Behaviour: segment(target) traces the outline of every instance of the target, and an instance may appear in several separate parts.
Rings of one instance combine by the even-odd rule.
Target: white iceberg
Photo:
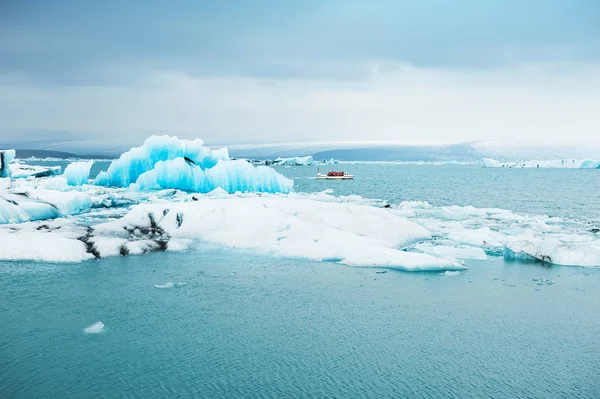
[[[572,242],[560,240],[555,237],[550,237],[519,236],[510,238],[505,250],[504,255],[506,259],[535,260],[550,264],[569,266],[600,266],[600,241],[594,241]]]
[[[65,170],[63,174],[66,179],[67,183],[72,186],[79,186],[87,183],[89,178],[90,170],[94,162],[95,161],[82,161],[78,162],[73,162],[68,165]]]
[[[199,196],[196,201],[181,203],[138,205],[120,220],[94,226],[94,234],[136,238],[153,239],[157,242],[174,238],[191,238],[239,249],[251,250],[262,253],[285,257],[307,259],[317,261],[333,261],[348,265],[365,267],[384,266],[408,270],[454,270],[467,268],[454,261],[426,254],[403,251],[401,247],[406,247],[417,240],[431,238],[430,232],[417,224],[389,213],[384,209],[363,205],[316,201],[304,198],[268,196],[230,196],[226,198],[212,198],[208,196]]]
[[[283,166],[308,166],[312,165],[313,161],[313,156],[303,156],[305,157],[276,158],[273,162],[274,165]]]
[[[287,193],[292,190],[293,181],[266,167],[255,167],[242,160],[234,161],[230,159],[226,148],[214,151],[204,146],[202,140],[181,140],[175,137],[165,136],[154,136],[147,139],[141,147],[136,147],[125,153],[118,159],[112,162],[107,171],[101,172],[94,181],[96,185],[115,187],[127,187],[133,184],[135,188],[142,190],[153,190],[171,188],[176,188],[181,190],[206,193],[220,187],[229,192],[275,192]]]

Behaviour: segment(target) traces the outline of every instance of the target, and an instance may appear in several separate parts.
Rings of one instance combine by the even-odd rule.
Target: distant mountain
[[[481,158],[481,154],[472,148],[470,144],[456,144],[454,145],[420,146],[381,146],[366,148],[342,149],[337,149],[322,151],[312,154],[313,158],[317,160],[329,159],[332,158],[344,161],[424,161],[428,162],[443,161],[456,161],[463,162],[476,161]]]

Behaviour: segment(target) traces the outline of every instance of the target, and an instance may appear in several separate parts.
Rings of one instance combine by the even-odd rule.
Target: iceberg
[[[94,162],[92,161],[84,161],[80,162],[73,162],[68,165],[65,170],[63,174],[66,179],[68,184],[72,186],[79,186],[87,183],[89,178],[90,170]]]
[[[292,188],[293,182],[265,165],[256,167],[244,161],[219,161],[214,167],[203,169],[196,165],[190,163],[181,158],[168,161],[159,161],[153,169],[140,175],[133,187],[139,190],[157,190],[171,188],[189,192],[207,193],[220,188],[230,193],[241,192],[289,193]]]
[[[330,160],[323,160],[318,163],[323,164],[331,164],[329,165],[335,164],[339,164],[340,162],[339,160],[332,158],[328,159]]]
[[[16,155],[16,150],[0,150],[0,178],[4,178],[11,177],[11,169],[9,164],[13,161]]]
[[[261,253],[290,258],[298,258],[316,261],[334,261],[342,264],[359,267],[386,267],[407,270],[456,270],[467,269],[464,265],[457,262],[428,254],[404,251],[400,249],[418,240],[431,238],[431,233],[420,225],[390,213],[385,209],[366,205],[318,201],[301,197],[257,196],[231,196],[225,197],[197,196],[193,201],[178,203],[152,204],[137,205],[121,219],[94,226],[92,235],[121,237],[131,241],[142,240],[155,241],[157,248],[169,249],[169,240],[176,238],[196,239],[233,248],[250,250]]]
[[[226,148],[214,151],[204,146],[202,140],[181,140],[176,137],[164,136],[154,136],[147,139],[141,147],[136,147],[125,153],[118,159],[112,162],[107,171],[101,172],[94,181],[97,185],[113,187],[127,187],[131,185],[139,190],[154,190],[172,188],[187,191],[206,193],[218,188],[231,192],[254,192],[287,193],[292,190],[293,181],[266,167],[255,167],[242,160],[231,160]]]
[[[563,241],[555,237],[549,237],[543,238],[531,236],[518,236],[516,237],[511,237],[505,248],[504,257],[508,260],[528,260],[539,261],[544,263],[568,266],[600,266],[600,241],[574,242]]]
[[[276,158],[273,162],[274,165],[281,166],[308,166],[312,165],[313,161],[313,156],[305,156],[303,157],[280,158]]]

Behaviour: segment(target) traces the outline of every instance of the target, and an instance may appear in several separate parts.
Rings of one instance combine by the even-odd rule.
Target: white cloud
[[[573,64],[525,66],[517,68],[466,70],[418,69],[407,66],[378,64],[368,79],[351,81],[276,79],[261,80],[240,77],[200,78],[173,72],[144,75],[128,86],[37,86],[22,80],[1,80],[0,87],[0,131],[3,136],[30,130],[62,130],[86,133],[91,140],[129,139],[134,144],[150,133],[174,133],[185,137],[197,136],[210,143],[247,143],[305,141],[442,141],[453,142],[491,138],[510,139],[547,139],[566,137],[591,137],[600,134],[600,118],[596,117],[600,106],[600,65]]]

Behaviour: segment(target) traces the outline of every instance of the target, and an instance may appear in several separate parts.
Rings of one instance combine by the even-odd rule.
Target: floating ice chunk
[[[278,173],[273,169],[263,166],[256,167],[244,161],[220,161],[214,167],[203,169],[186,161],[182,158],[167,161],[159,161],[153,169],[140,175],[134,187],[140,190],[152,190],[172,188],[190,192],[207,193],[219,188],[231,193],[238,192],[256,192],[287,193],[291,191],[293,182]]]
[[[94,231],[98,234],[113,235],[135,230],[136,226],[145,226],[142,230],[154,225],[171,238],[193,238],[241,249],[248,249],[279,256],[308,259],[318,261],[334,261],[353,266],[382,266],[399,268],[407,270],[442,270],[467,268],[451,260],[398,249],[420,239],[430,238],[430,232],[421,226],[376,207],[352,204],[316,201],[298,197],[257,196],[218,198],[207,196],[198,196],[197,201],[183,203],[138,205],[120,220],[96,226]]]
[[[84,329],[83,332],[87,334],[97,334],[103,332],[105,327],[103,323],[99,321],[89,326]]]
[[[0,150],[0,178],[4,178],[11,177],[11,168],[9,164],[13,161],[16,155],[16,150]]]
[[[176,288],[180,288],[186,285],[186,283],[184,282],[178,282],[176,283],[172,282],[168,282],[164,284],[157,284],[153,286],[156,288],[161,289]]]
[[[90,170],[94,162],[92,161],[84,161],[80,162],[73,162],[68,165],[65,170],[63,174],[66,179],[68,184],[72,186],[79,186],[87,183],[89,178]]]
[[[172,160],[179,158],[185,158],[202,169],[210,168],[216,165],[219,160],[229,161],[228,153],[226,148],[214,151],[203,145],[203,141],[199,139],[191,140],[181,140],[176,137],[166,136],[152,136],[146,140],[141,147],[136,147],[121,155],[119,159],[112,162],[107,171],[99,173],[94,184],[106,186],[125,187],[136,182],[139,176],[153,169],[157,162]]]
[[[596,240],[592,241],[578,242],[564,242],[554,237],[544,238],[529,236],[510,237],[505,250],[505,258],[510,260],[515,259],[528,260],[536,260],[553,264],[571,266],[600,266],[600,241]]]
[[[457,271],[446,271],[444,272],[439,274],[439,276],[444,276],[448,277],[457,276],[461,275],[461,272]]]
[[[154,285],[155,288],[162,289],[172,288],[176,285],[172,282],[167,282],[167,283],[160,285],[162,284],[158,284]]]
[[[18,162],[16,162],[10,165],[12,178],[38,178],[52,176],[61,174],[61,166],[49,166],[29,165]]]

